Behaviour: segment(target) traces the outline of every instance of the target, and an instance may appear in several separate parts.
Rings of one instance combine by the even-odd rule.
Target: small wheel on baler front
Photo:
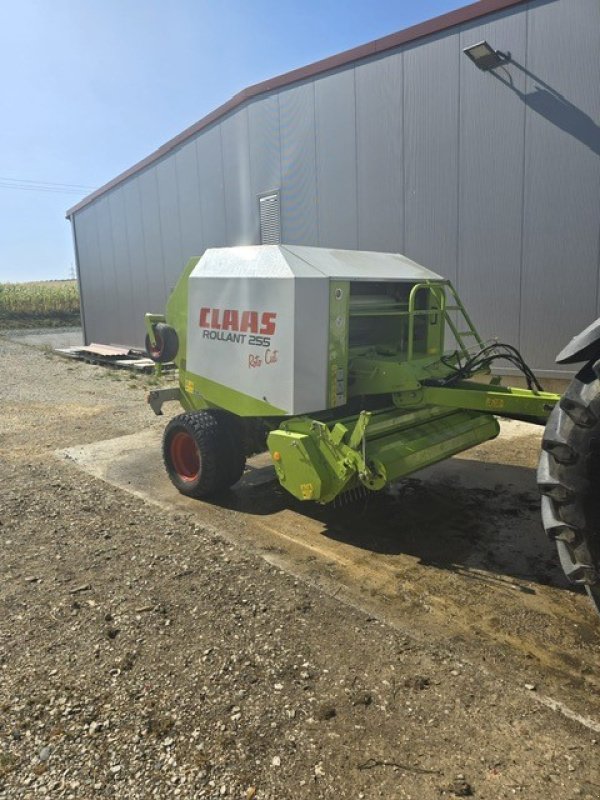
[[[596,608],[600,613],[600,361],[588,363],[574,378],[567,391],[551,413],[544,434],[537,478],[542,497],[542,518],[547,534],[555,541],[563,570],[570,581],[584,586]]]
[[[179,340],[176,330],[171,326],[164,323],[159,323],[154,326],[155,345],[153,345],[148,334],[146,334],[145,341],[145,348],[148,355],[155,363],[165,363],[173,361],[179,349]]]
[[[163,458],[166,470],[173,484],[184,495],[197,498],[208,497],[228,488],[238,481],[243,472],[245,460],[241,448],[241,439],[236,434],[236,417],[221,410],[207,410],[181,414],[170,421],[166,427],[163,438]]]

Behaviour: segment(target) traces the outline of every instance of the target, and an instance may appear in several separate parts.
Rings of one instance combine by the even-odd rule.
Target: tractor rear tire
[[[225,490],[238,481],[243,472],[245,460],[241,448],[241,439],[235,435],[235,416],[220,410],[208,410],[185,413],[174,418],[167,424],[163,437],[163,458],[166,470],[171,481],[182,494],[190,497],[201,498],[213,496]]]
[[[596,609],[600,612],[600,360],[588,364],[578,373],[559,402],[550,414],[543,436],[542,449],[537,476],[538,484],[542,497],[542,521],[548,536],[555,541],[562,568],[570,581],[585,587]]]

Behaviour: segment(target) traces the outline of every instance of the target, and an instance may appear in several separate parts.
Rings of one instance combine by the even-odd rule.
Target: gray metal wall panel
[[[247,198],[249,202],[254,202],[258,209],[258,195],[268,191],[281,188],[281,168],[279,102],[277,93],[269,96],[259,99],[248,107],[248,126],[249,140],[251,197]]]
[[[167,295],[167,282],[164,267],[163,244],[156,168],[152,167],[136,177],[135,181],[138,185],[140,196],[145,247],[145,260],[149,282],[148,291],[149,305],[144,312],[161,312],[164,308],[165,299]]]
[[[323,246],[347,248],[358,248],[357,219],[357,196],[356,131],[354,69],[348,69],[315,80],[316,161],[317,171],[317,197],[319,236],[319,244]]]
[[[87,341],[103,341],[106,327],[106,318],[102,316],[102,309],[110,309],[111,305],[106,305],[107,298],[105,292],[103,271],[100,256],[97,217],[94,205],[79,212],[77,216],[76,234],[77,240],[77,254],[79,259],[80,289],[85,318]]]
[[[281,153],[281,207],[282,241],[291,244],[318,245],[318,237],[314,97],[314,85],[311,81],[279,92]]]
[[[110,211],[109,199],[110,195],[106,195],[98,200],[95,206],[95,213],[98,236],[99,265],[105,289],[101,305],[97,313],[101,314],[102,306],[106,310],[111,309],[106,315],[103,334],[101,340],[104,343],[124,342],[124,338],[127,332],[127,324],[122,309],[121,288],[119,284],[120,272],[117,266],[113,240],[112,221]]]
[[[150,311],[155,308],[150,289],[152,282],[152,262],[148,257],[139,181],[129,181],[123,185],[124,217],[127,234],[128,260],[133,291],[132,323],[134,327],[133,338],[126,341],[136,344],[143,342],[145,333],[143,315],[140,311],[142,304],[146,310]]]
[[[404,71],[405,247],[406,255],[454,281],[457,276],[457,251],[458,131],[459,90],[458,79],[460,53],[458,32],[454,32],[414,45],[404,52]]]
[[[404,206],[403,123],[403,73],[401,53],[395,53],[355,66],[356,96],[357,175],[358,217],[358,249],[403,252]]]
[[[117,301],[119,308],[121,327],[120,341],[124,344],[134,344],[137,339],[136,322],[135,316],[136,306],[131,272],[125,210],[125,203],[123,185],[108,195],[108,207],[110,219],[114,257],[114,266],[116,275]]]
[[[183,261],[178,270],[180,273],[190,257],[201,255],[204,250],[204,242],[200,196],[201,192],[201,186],[198,179],[198,165],[196,145],[195,141],[191,141],[178,150],[174,155],[177,179],[179,218],[180,216],[181,245]]]
[[[207,130],[196,139],[196,144],[198,171],[198,179],[200,190],[201,214],[203,224],[204,248],[227,245],[228,241],[226,220],[222,146],[219,125]]]
[[[156,166],[156,179],[157,183],[164,270],[168,292],[173,287],[182,270],[186,260],[182,245],[178,182],[175,159],[171,157],[158,162]]]
[[[249,140],[248,127],[248,108],[242,108],[220,122],[223,154],[223,165],[228,244],[233,245],[258,244],[260,240],[259,231],[258,203],[253,203],[250,174]]]
[[[472,314],[475,323],[484,339],[495,337],[518,346],[520,307],[523,167],[525,108],[519,93],[524,90],[525,76],[509,67],[511,87],[507,70],[498,70],[497,74],[478,70],[469,59],[463,56],[460,61],[459,202],[458,283],[463,301]],[[476,26],[469,27],[460,35],[460,50],[484,39],[503,51],[509,50],[517,60],[524,61],[526,48],[526,13],[516,13]]]
[[[525,356],[536,366],[550,367],[554,356],[577,331],[596,317],[598,282],[598,225],[600,206],[600,4],[595,0],[539,4],[528,12],[526,111],[525,189],[523,270],[522,341]],[[510,71],[522,69],[515,65]]]

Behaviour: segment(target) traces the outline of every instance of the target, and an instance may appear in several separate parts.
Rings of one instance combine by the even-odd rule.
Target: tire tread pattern
[[[163,461],[169,477],[179,491],[189,496],[200,497],[210,496],[230,487],[239,481],[243,474],[246,460],[243,445],[243,429],[240,418],[235,415],[220,409],[208,409],[197,412],[187,412],[179,415],[171,420],[166,427],[163,438]],[[179,479],[170,459],[169,445],[171,435],[182,428],[195,439],[201,455],[201,469],[197,482],[183,482]]]
[[[556,542],[561,564],[566,575],[571,582],[585,585],[591,598],[598,597],[600,582],[600,382],[599,378],[600,362],[587,364],[572,381],[567,391],[550,415],[542,441],[542,450],[537,474],[538,486],[542,496],[542,521],[548,536]]]
[[[185,495],[199,498],[211,495],[223,488],[223,461],[220,457],[222,435],[217,422],[212,416],[203,412],[189,413],[179,415],[170,420],[165,429],[163,437],[163,461],[169,477],[178,490]],[[170,442],[173,435],[180,431],[185,431],[193,437],[200,451],[201,463],[198,478],[194,481],[183,482],[179,477],[171,460],[170,451]]]
[[[216,421],[221,431],[222,443],[223,466],[225,474],[226,486],[230,487],[239,481],[244,472],[246,460],[244,450],[244,433],[241,419],[232,413],[219,409],[208,409],[205,413],[211,415]]]

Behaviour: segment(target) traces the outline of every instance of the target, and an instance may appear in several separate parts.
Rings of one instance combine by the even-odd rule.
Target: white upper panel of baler
[[[190,274],[188,291],[187,371],[195,376],[205,399],[236,413],[276,415],[309,413],[325,409],[329,401],[331,381],[344,383],[346,363],[338,362],[340,356],[330,342],[331,320],[330,295],[332,282],[382,281],[415,283],[442,278],[401,255],[299,246],[270,245],[208,249]],[[346,331],[347,319],[336,311],[335,331],[342,339]],[[243,413],[244,397],[258,402],[260,406],[246,404]]]
[[[204,277],[289,278],[293,277],[347,280],[419,282],[425,280],[444,280],[441,276],[400,254],[288,245],[263,245],[208,249],[198,263],[193,274]]]
[[[347,280],[419,282],[425,280],[444,280],[441,276],[400,254],[365,251],[361,251],[285,245],[281,249],[291,269],[298,275],[302,263],[312,268],[322,275],[335,280]]]

